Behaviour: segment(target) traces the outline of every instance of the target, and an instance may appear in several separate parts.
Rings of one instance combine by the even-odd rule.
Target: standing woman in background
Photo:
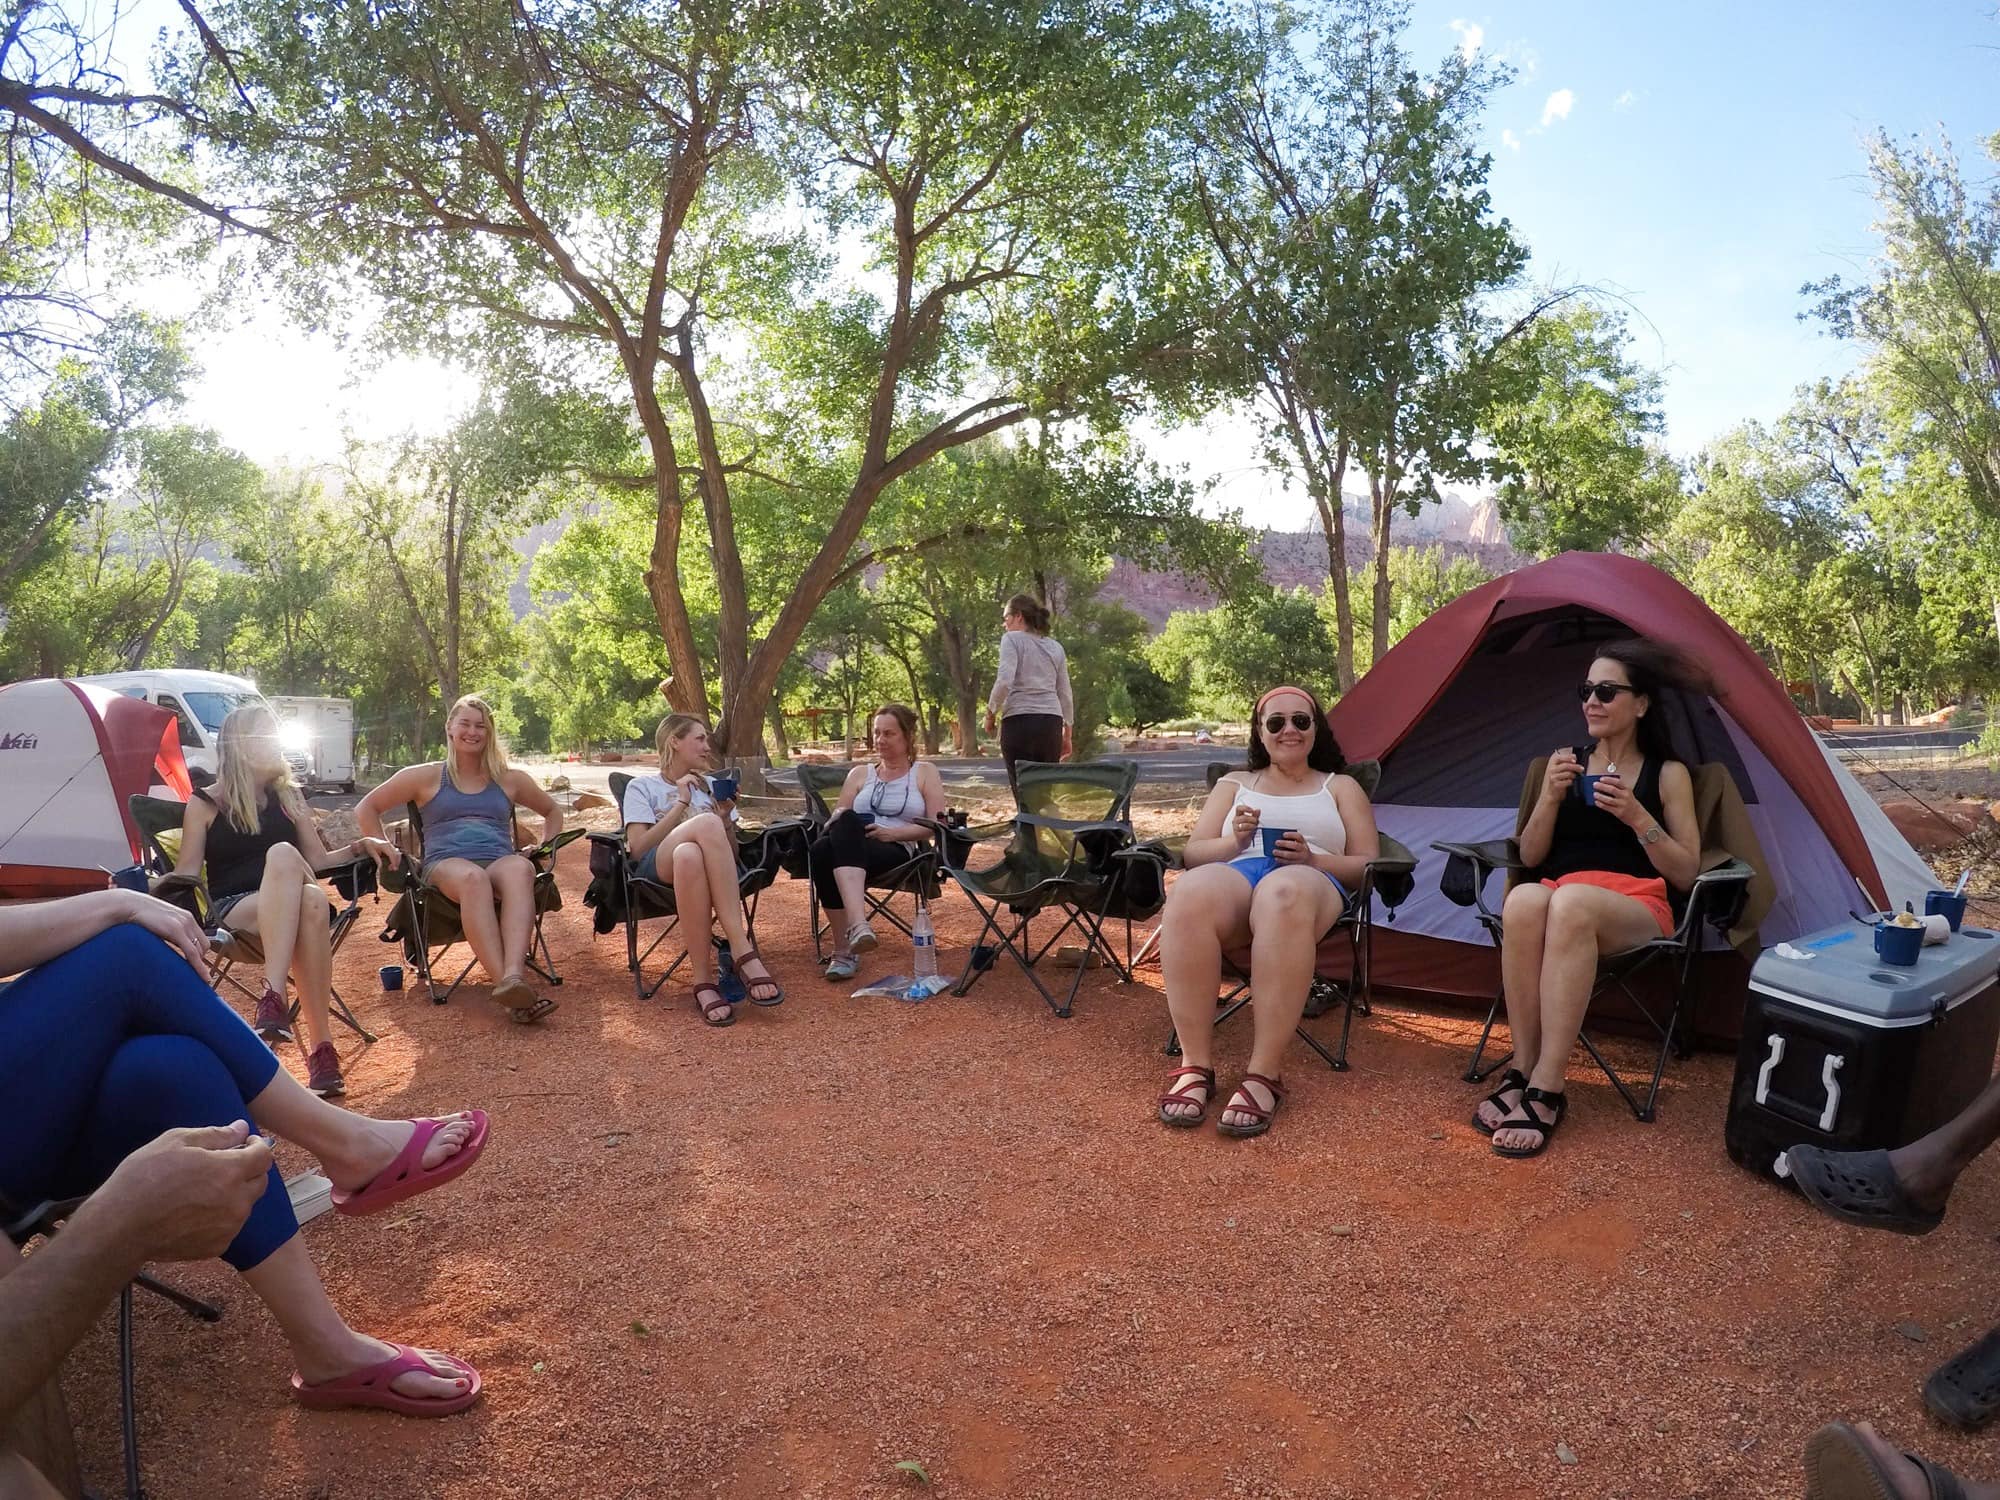
[[[1006,603],[999,667],[984,720],[988,735],[997,730],[1010,784],[1014,784],[1016,761],[1056,762],[1068,757],[1072,748],[1073,697],[1064,648],[1047,635],[1051,617],[1047,607],[1026,594],[1016,594]]]

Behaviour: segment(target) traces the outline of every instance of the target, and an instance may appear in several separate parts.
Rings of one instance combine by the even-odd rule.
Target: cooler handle
[[[1829,1052],[1824,1059],[1821,1080],[1825,1100],[1815,1114],[1813,1107],[1771,1093],[1771,1077],[1785,1056],[1787,1040],[1783,1035],[1772,1034],[1767,1037],[1769,1049],[1767,1057],[1760,1066],[1755,1101],[1759,1105],[1806,1125],[1816,1127],[1822,1134],[1830,1132],[1838,1113],[1842,1090],[1837,1074],[1845,1065],[1844,1055]]]

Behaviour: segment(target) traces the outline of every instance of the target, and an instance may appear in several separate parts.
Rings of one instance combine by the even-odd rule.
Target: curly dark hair
[[[1327,773],[1337,773],[1345,770],[1347,762],[1321,705],[1313,694],[1304,689],[1290,689],[1300,693],[1307,698],[1313,718],[1314,738],[1307,755],[1307,765],[1311,769]],[[1246,759],[1248,770],[1257,771],[1270,767],[1271,759],[1263,738],[1263,726],[1261,722],[1261,704],[1268,691],[1253,708],[1251,733]]]

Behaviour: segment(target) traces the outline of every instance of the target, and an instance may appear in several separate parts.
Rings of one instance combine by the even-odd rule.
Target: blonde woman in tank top
[[[1199,1125],[1217,1089],[1212,1061],[1214,1015],[1223,952],[1248,946],[1251,956],[1254,1031],[1249,1067],[1218,1118],[1219,1133],[1246,1138],[1267,1131],[1283,1096],[1282,1061],[1307,1000],[1319,940],[1341,916],[1380,845],[1370,803],[1357,782],[1343,773],[1344,759],[1318,701],[1299,687],[1281,686],[1264,693],[1254,712],[1246,770],[1223,778],[1212,790],[1184,852],[1187,869],[1170,889],[1161,922],[1161,957],[1167,1000],[1185,1059],[1159,1100],[1159,1118],[1172,1127]],[[1264,829],[1286,830],[1266,856]]]

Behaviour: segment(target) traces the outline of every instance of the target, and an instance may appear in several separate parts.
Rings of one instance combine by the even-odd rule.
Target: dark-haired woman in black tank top
[[[1688,891],[1699,871],[1699,843],[1689,771],[1671,756],[1665,728],[1653,711],[1661,686],[1684,674],[1676,658],[1659,646],[1637,640],[1612,643],[1600,650],[1579,690],[1591,743],[1557,750],[1549,760],[1538,801],[1519,835],[1519,852],[1531,875],[1508,892],[1504,905],[1503,984],[1516,1061],[1474,1117],[1476,1126],[1492,1134],[1495,1153],[1515,1157],[1536,1156],[1546,1147],[1567,1106],[1563,1089],[1568,1061],[1583,1021],[1600,957],[1628,950],[1674,930],[1670,894]]]

